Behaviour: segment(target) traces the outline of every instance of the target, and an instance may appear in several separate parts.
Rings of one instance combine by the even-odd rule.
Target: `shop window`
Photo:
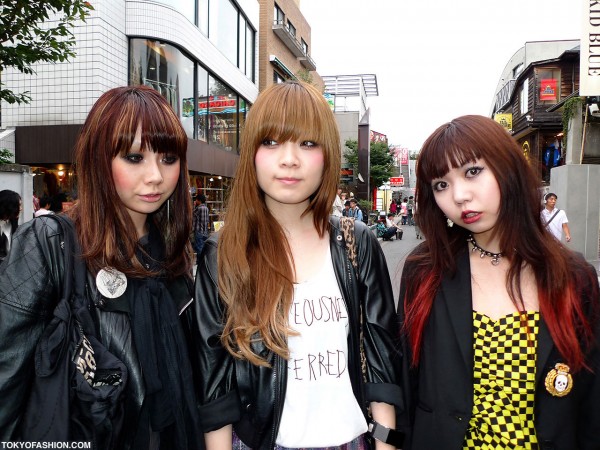
[[[198,117],[197,134],[196,132],[197,139],[207,142],[208,138],[208,110],[209,105],[208,100],[208,90],[209,76],[208,71],[199,65],[198,70],[197,82],[198,90],[197,100],[198,106]]]
[[[144,85],[152,87],[164,96],[180,118],[188,137],[193,138],[194,132],[194,73],[195,63],[174,46],[156,40],[136,39],[130,39],[130,85]]]
[[[209,75],[208,117],[208,133],[209,141],[228,150],[233,150],[237,148],[238,113],[237,100],[236,93],[219,80]]]
[[[550,104],[555,104],[559,102],[561,97],[560,86],[561,88],[561,73],[560,69],[554,68],[540,68],[536,70],[536,78],[538,97],[539,104],[543,105]]]

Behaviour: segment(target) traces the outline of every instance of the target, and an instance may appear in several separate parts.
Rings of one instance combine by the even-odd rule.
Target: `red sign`
[[[540,84],[540,101],[550,101],[557,102],[557,79],[541,79]]]
[[[404,184],[404,177],[400,176],[401,177],[390,177],[390,186],[394,187],[395,186],[403,186]]]

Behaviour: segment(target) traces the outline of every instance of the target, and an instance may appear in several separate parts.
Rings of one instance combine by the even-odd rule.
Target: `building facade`
[[[299,79],[310,82],[322,90],[324,84],[316,71],[316,65],[311,56],[311,28],[301,12],[299,0],[259,0],[260,8],[259,55],[259,85],[260,91],[275,83],[279,83],[291,79]]]
[[[244,125],[247,111],[258,95],[258,58],[259,4],[254,0],[91,0],[93,10],[85,23],[78,24],[75,29],[77,57],[66,63],[36,65],[34,77],[9,69],[2,73],[3,80],[9,88],[19,92],[29,91],[32,99],[29,105],[2,104],[2,131],[0,146],[14,149],[15,162],[34,167],[34,192],[39,195],[59,190],[76,197],[76,174],[71,164],[73,144],[89,110],[100,95],[113,87],[125,85],[148,85],[162,93],[179,116],[188,136],[188,160],[192,190],[206,193],[215,216],[221,211],[223,198],[238,161],[239,134]]]
[[[551,168],[565,164],[565,155],[561,105],[568,98],[577,95],[579,87],[579,40],[563,41],[528,42],[509,60],[500,79],[491,110],[491,116],[505,127],[519,143],[525,155],[537,172],[544,183],[549,184]]]

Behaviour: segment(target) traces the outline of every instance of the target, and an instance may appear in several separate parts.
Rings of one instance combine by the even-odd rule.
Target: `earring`
[[[454,223],[450,218],[447,218],[447,227],[451,228],[452,226],[453,228]]]

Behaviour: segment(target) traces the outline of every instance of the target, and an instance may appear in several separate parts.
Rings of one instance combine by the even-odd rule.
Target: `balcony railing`
[[[309,54],[305,52],[302,45],[290,31],[286,26],[283,20],[274,20],[272,29],[274,32],[288,48],[296,58],[297,57],[304,68],[312,71],[316,70],[316,66]]]
[[[517,80],[511,79],[503,86],[497,94],[496,101],[496,110],[500,110],[504,108],[508,103],[514,90],[516,81]]]

